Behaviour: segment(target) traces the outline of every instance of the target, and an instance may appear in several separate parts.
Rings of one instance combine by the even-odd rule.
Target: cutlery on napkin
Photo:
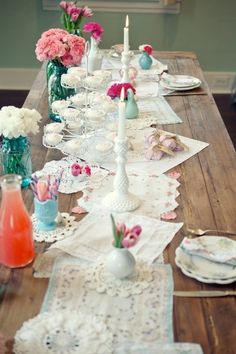
[[[232,296],[236,296],[236,291],[231,291],[211,290],[207,291],[202,290],[204,291],[174,291],[173,294],[174,296],[183,297],[219,297]]]

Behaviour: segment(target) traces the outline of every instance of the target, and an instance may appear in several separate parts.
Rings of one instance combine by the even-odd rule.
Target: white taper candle
[[[127,53],[129,52],[129,18],[127,14],[126,19],[126,21],[124,29],[124,52]]]

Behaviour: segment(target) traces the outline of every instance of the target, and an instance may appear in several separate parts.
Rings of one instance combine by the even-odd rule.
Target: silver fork
[[[206,234],[213,233],[211,232],[220,233],[233,236],[236,235],[236,232],[231,231],[227,230],[219,230],[209,229],[203,230],[199,228],[194,229],[188,228],[187,227],[187,232],[188,232],[193,235],[198,236],[202,236]]]

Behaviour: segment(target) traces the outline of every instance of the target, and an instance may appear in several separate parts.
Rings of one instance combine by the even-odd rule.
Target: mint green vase
[[[127,95],[128,97],[126,101],[126,110],[125,108],[126,115],[126,119],[136,119],[138,117],[139,111],[137,103],[134,97],[134,95],[133,90],[129,88],[127,91]]]
[[[141,69],[146,70],[150,69],[151,66],[153,61],[152,60],[151,56],[146,52],[144,51],[141,55],[139,59],[139,64],[141,68]]]

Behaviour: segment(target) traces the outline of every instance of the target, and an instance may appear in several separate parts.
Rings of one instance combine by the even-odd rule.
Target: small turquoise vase
[[[49,199],[44,201],[40,201],[36,198],[34,198],[34,202],[35,214],[38,221],[38,222],[37,226],[40,231],[50,231],[54,230],[57,226],[57,222],[54,220],[57,218],[58,212],[58,201],[56,200]]]
[[[8,138],[4,137],[2,138],[1,153],[2,170],[3,174],[15,174],[20,175],[22,179],[21,182],[21,186],[24,188],[29,186],[31,180],[32,168],[32,164],[30,146],[27,137],[20,136],[16,138]]]
[[[128,97],[126,101],[126,107],[125,109],[126,119],[136,119],[138,117],[139,111],[137,103],[134,97],[134,95],[133,90],[129,88],[127,91],[127,95]]]
[[[144,51],[141,55],[139,59],[139,64],[141,68],[141,69],[146,70],[150,69],[151,65],[152,67],[152,62],[153,62],[151,57],[148,53]]]
[[[47,65],[47,77],[48,95],[49,117],[51,119],[56,122],[61,122],[61,118],[59,114],[57,113],[53,113],[51,107],[52,103],[57,100],[64,100],[71,96],[75,94],[75,90],[66,88],[61,85],[61,75],[67,73],[67,68],[58,62],[56,61],[49,61]]]

